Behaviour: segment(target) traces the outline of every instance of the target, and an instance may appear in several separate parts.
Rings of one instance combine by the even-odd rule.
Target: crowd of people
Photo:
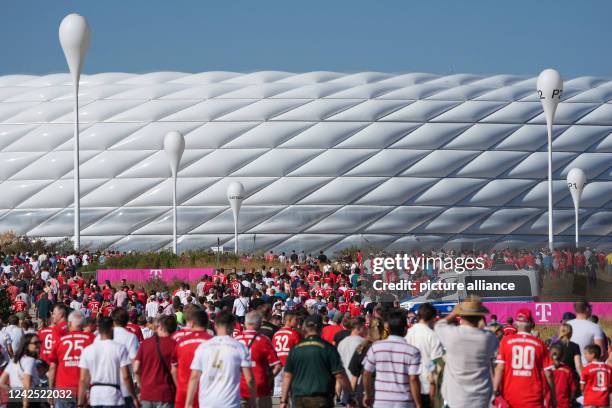
[[[422,304],[416,313],[400,309],[398,298],[378,296],[369,284],[372,272],[371,258],[382,254],[354,254],[330,261],[322,251],[315,256],[302,252],[266,253],[264,261],[275,265],[216,271],[196,282],[184,282],[176,288],[150,291],[134,282],[101,282],[83,276],[79,268],[92,263],[103,264],[109,257],[125,255],[118,252],[83,253],[0,254],[2,269],[0,284],[10,299],[11,311],[0,325],[1,387],[7,391],[0,405],[29,406],[52,404],[57,407],[271,407],[276,397],[282,407],[332,407],[338,404],[353,407],[490,407],[573,407],[579,401],[585,406],[608,407],[612,374],[609,339],[593,317],[588,302],[579,302],[564,317],[557,336],[541,340],[527,308],[501,325],[475,297],[464,300],[447,316],[439,316],[432,304]],[[612,269],[612,255],[588,249],[549,251],[508,250],[474,254],[485,258],[488,268],[495,263],[511,264],[555,276],[566,272],[609,273]],[[38,401],[14,398],[9,389],[39,390],[44,388],[69,391],[70,400],[54,394]],[[395,271],[432,277],[444,270]],[[470,253],[444,253],[466,257]],[[249,266],[259,259],[250,258]]]

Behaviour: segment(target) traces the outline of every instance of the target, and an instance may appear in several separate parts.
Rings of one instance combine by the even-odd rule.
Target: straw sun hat
[[[489,310],[484,306],[478,297],[469,297],[463,301],[456,306],[453,312],[459,316],[484,316],[489,314]]]

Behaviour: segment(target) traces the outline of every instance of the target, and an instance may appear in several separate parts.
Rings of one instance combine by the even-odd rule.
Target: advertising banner
[[[574,313],[573,302],[503,302],[487,303],[483,303],[489,310],[491,314],[497,315],[498,321],[503,323],[507,317],[515,317],[518,310],[522,308],[528,308],[531,312],[536,324],[559,324],[565,311]],[[612,302],[592,302],[592,314],[597,316],[601,319],[606,320],[612,319]]]

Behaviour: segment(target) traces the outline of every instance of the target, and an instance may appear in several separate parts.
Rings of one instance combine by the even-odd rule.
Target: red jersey
[[[175,403],[175,407],[184,407],[189,380],[191,373],[191,364],[197,347],[203,342],[212,338],[206,331],[193,331],[185,336],[177,343],[172,361],[172,364],[177,367],[177,383]],[[199,408],[198,399],[198,388],[197,386],[193,407]]]
[[[326,299],[332,294],[333,290],[332,288],[328,287],[322,289],[323,295],[324,298]]]
[[[241,334],[243,328],[242,327],[240,323],[236,321],[235,324],[234,331],[233,329],[232,337],[235,338],[239,335]]]
[[[113,306],[111,305],[107,305],[102,308],[102,315],[106,317],[109,317],[113,310]]]
[[[54,331],[52,327],[47,327],[38,331],[37,335],[41,341],[41,345],[40,358],[50,364],[49,356],[50,357],[53,347],[56,341],[54,335]]]
[[[331,344],[333,344],[333,339],[336,333],[337,333],[342,330],[343,330],[343,326],[339,325],[328,325],[324,327],[323,327],[322,331],[321,338]]]
[[[553,370],[557,408],[572,408],[572,401],[571,397],[576,390],[576,385],[572,371],[568,366],[562,364]],[[551,406],[550,397],[550,391],[549,387],[546,387],[546,395],[547,407]]]
[[[309,292],[306,290],[302,288],[298,288],[297,291],[298,296],[302,297],[306,300],[309,299]]]
[[[343,303],[339,303],[338,306],[338,311],[342,314],[346,313],[347,312],[349,307],[349,303],[345,302]]]
[[[20,299],[16,299],[13,303],[14,312],[22,312],[26,309],[27,303]]]
[[[96,300],[93,300],[88,303],[87,308],[91,311],[91,315],[92,317],[96,317],[100,310],[100,302]]]
[[[55,387],[62,388],[78,389],[80,373],[80,370],[78,366],[81,354],[86,347],[93,343],[95,338],[94,334],[80,331],[73,331],[62,337],[53,347],[50,357],[50,361],[57,364]]]
[[[273,345],[282,365],[285,366],[286,362],[289,352],[293,346],[300,342],[301,338],[300,334],[295,330],[287,327],[283,327],[276,332],[273,336],[272,341]]]
[[[227,282],[227,277],[223,274],[218,274],[213,276],[213,282],[217,283],[215,284],[220,284],[225,285]]]
[[[251,360],[253,363],[252,369],[256,387],[256,397],[272,396],[272,385],[269,379],[269,374],[270,368],[281,363],[270,340],[266,336],[258,334],[255,330],[245,330],[235,339],[241,342],[250,349]],[[247,399],[250,395],[249,388],[243,375],[242,374],[240,385],[240,396]]]
[[[359,304],[355,303],[351,303],[348,308],[350,313],[351,317],[360,316],[361,314],[361,307]]]
[[[517,329],[511,325],[505,325],[502,330],[505,337],[506,336],[510,336],[518,333]]]
[[[582,371],[580,382],[583,386],[583,390],[584,400],[583,405],[588,406],[600,406],[609,407],[610,388],[612,385],[612,367],[602,362],[593,361],[585,366]]]
[[[144,337],[142,331],[142,329],[138,325],[131,323],[126,324],[126,329],[135,335],[140,343],[144,341]]]
[[[527,333],[519,333],[511,336],[503,336],[495,363],[504,364],[504,371],[501,390],[503,397],[511,407],[531,408],[544,408],[544,370],[551,370],[555,367],[548,353],[546,345],[539,339]]]
[[[56,340],[60,339],[60,338],[68,333],[67,321],[60,321],[59,323],[53,326],[52,327],[54,333],[55,339]]]
[[[241,288],[241,284],[239,281],[235,280],[231,282],[231,287],[233,291],[235,296],[239,296],[240,294]]]
[[[347,289],[344,293],[345,300],[348,302],[349,301],[355,296],[356,291],[353,289]]]
[[[107,287],[102,290],[103,298],[105,300],[112,300],[113,295],[112,294],[112,290],[109,288]]]
[[[178,330],[171,335],[171,338],[177,342],[179,342],[187,336],[191,334],[192,330],[189,328],[185,328]]]

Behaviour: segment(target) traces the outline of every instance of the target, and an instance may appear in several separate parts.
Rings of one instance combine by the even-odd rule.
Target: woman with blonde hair
[[[369,320],[368,334],[366,339],[357,347],[350,361],[348,368],[352,376],[351,385],[355,393],[355,399],[360,407],[362,406],[363,396],[363,378],[362,380],[363,367],[362,362],[372,344],[376,341],[384,339],[388,336],[388,332],[385,327],[385,323],[383,319],[379,317],[371,317]]]
[[[582,369],[582,363],[579,345],[571,341],[572,333],[573,333],[572,326],[566,323],[562,323],[559,328],[558,339],[554,344],[560,345],[563,349],[563,363],[570,367],[573,372],[575,378],[578,379]]]

